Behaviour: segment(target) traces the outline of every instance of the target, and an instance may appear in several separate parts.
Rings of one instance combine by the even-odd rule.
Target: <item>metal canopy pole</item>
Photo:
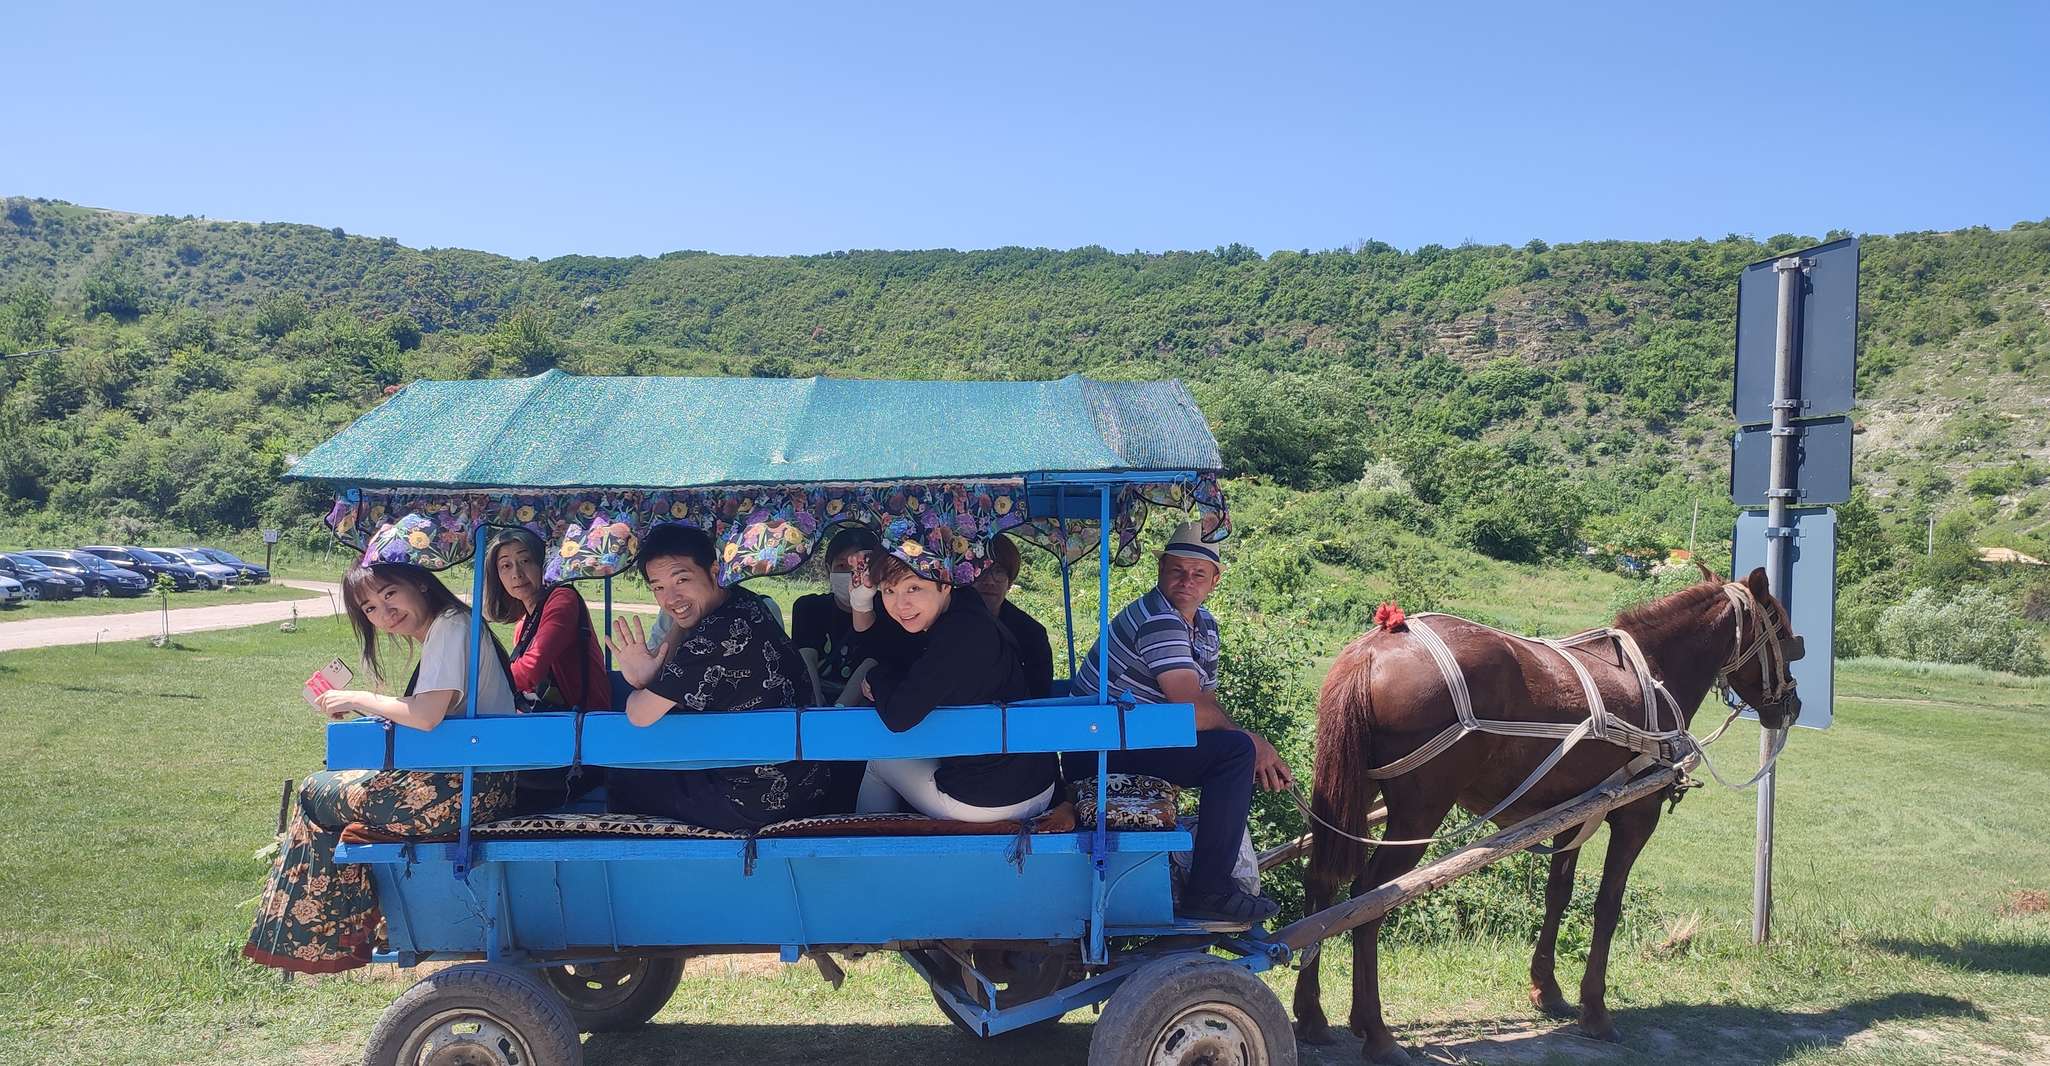
[[[483,607],[486,565],[486,527],[480,523],[472,532],[473,559],[469,635],[466,667],[463,718],[475,718],[477,714],[481,646],[487,637],[482,611]],[[466,765],[462,772],[458,840],[453,862],[453,872],[458,880],[467,883],[470,870],[471,842],[470,832],[474,813],[473,809],[475,768]]]
[[[1773,263],[1779,279],[1771,431],[1771,471],[1767,495],[1766,570],[1770,591],[1784,606],[1787,600],[1787,542],[1794,534],[1788,518],[1789,501],[1796,495],[1793,474],[1793,439],[1800,431],[1791,424],[1802,404],[1797,395],[1796,359],[1800,328],[1801,292],[1808,261],[1793,255]],[[1759,783],[1756,822],[1752,943],[1761,945],[1770,941],[1772,909],[1772,872],[1776,791],[1776,767],[1767,769]],[[1761,728],[1760,759],[1763,764],[1774,752],[1774,731]]]

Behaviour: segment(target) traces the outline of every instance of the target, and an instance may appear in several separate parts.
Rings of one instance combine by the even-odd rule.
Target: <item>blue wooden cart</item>
[[[1100,796],[1108,751],[1194,744],[1194,708],[1097,697],[939,710],[914,730],[893,735],[868,708],[798,708],[726,714],[677,714],[640,729],[615,712],[476,717],[474,703],[430,733],[365,720],[329,726],[328,767],[461,771],[466,783],[461,829],[453,840],[343,844],[339,861],[370,865],[387,925],[387,963],[456,962],[403,993],[376,1025],[367,1063],[579,1063],[579,1031],[638,1026],[664,1006],[689,955],[755,951],[830,962],[829,953],[896,951],[930,983],[940,1011],[963,1030],[987,1038],[1052,1023],[1076,1008],[1106,1003],[1091,1043],[1090,1063],[1294,1063],[1296,1051],[1281,1004],[1256,974],[1291,958],[1292,948],[1247,928],[1176,920],[1168,856],[1191,845],[1183,830],[1114,830],[1104,809],[1071,832],[1010,835],[760,836],[744,839],[494,838],[472,830],[468,783],[476,772],[567,766],[676,768],[1035,751],[1094,754]],[[552,580],[602,579],[609,624],[613,573],[629,564],[640,533],[661,520],[700,524],[722,545],[722,582],[793,569],[841,523],[864,524],[929,572],[971,577],[994,533],[1007,532],[1053,550],[1068,594],[1071,563],[1096,555],[1098,629],[1108,624],[1110,565],[1136,557],[1138,531],[1152,510],[1227,534],[1216,444],[1180,383],[967,383],[573,377],[553,372],[517,381],[415,382],[309,454],[288,476],[337,488],[329,523],[344,540],[396,558],[472,567],[471,693],[479,659],[483,540],[495,526],[525,525],[546,538]],[[1075,655],[1071,595],[1065,597],[1070,671]]]

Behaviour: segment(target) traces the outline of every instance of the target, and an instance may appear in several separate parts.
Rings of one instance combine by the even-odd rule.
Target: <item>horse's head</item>
[[[1718,682],[1757,711],[1762,727],[1777,730],[1787,728],[1797,720],[1801,707],[1790,665],[1805,654],[1803,638],[1793,632],[1786,610],[1771,593],[1765,571],[1761,566],[1740,581],[1725,582],[1723,587],[1735,613],[1736,631],[1734,649],[1719,673]]]

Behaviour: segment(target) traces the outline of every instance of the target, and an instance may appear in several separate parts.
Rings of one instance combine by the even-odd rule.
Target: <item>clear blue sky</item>
[[[1416,244],[1936,229],[2050,217],[2050,4],[1278,4],[659,4],[454,6],[417,1],[384,9],[372,4],[17,5],[0,25],[0,62],[9,103],[0,132],[0,191],[138,211],[335,225],[416,245],[470,247],[516,255],[659,253],[677,249],[780,254],[859,248],[1037,246],[1331,248],[1365,237]]]

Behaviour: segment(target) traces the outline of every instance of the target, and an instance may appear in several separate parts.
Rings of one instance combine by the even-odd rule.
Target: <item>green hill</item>
[[[143,216],[14,197],[0,216],[0,341],[10,352],[64,346],[55,354],[8,359],[0,371],[0,505],[9,524],[160,522],[209,531],[308,514],[314,502],[275,482],[284,462],[375,401],[385,387],[416,378],[539,372],[998,377],[1177,376],[1191,382],[1236,473],[1307,491],[1367,481],[1400,491],[1406,522],[1441,539],[1513,561],[1572,554],[1582,542],[1650,552],[1686,543],[1693,501],[1703,503],[1703,542],[1727,535],[1726,436],[1736,274],[1741,266],[1820,237],[1398,248],[1372,242],[1334,251],[1116,253],[1106,250],[860,251],[781,259],[678,252],[656,257],[519,260],[468,250],[420,249],[318,227]],[[1950,540],[2050,552],[2050,222],[2007,228],[1865,237],[1858,479],[1869,496],[1846,517],[1889,560],[1922,547],[1927,517],[1943,516]]]

